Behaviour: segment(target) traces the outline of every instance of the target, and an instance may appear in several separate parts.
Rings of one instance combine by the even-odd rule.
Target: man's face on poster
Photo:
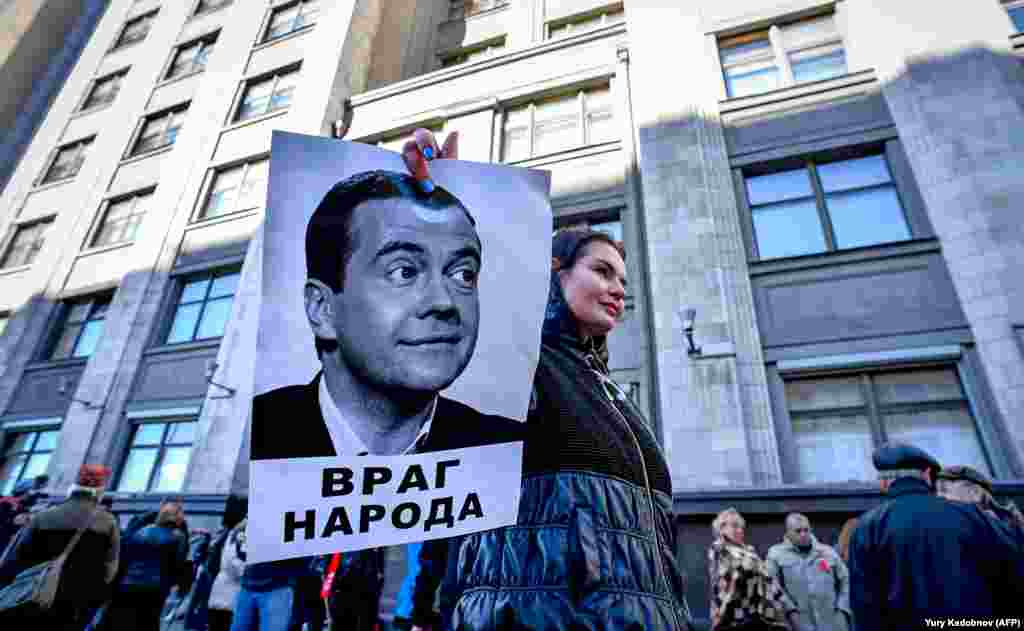
[[[352,251],[344,271],[343,289],[331,296],[331,319],[338,343],[341,361],[359,379],[380,389],[437,392],[447,387],[466,369],[475,347],[479,322],[478,279],[481,262],[480,239],[465,212],[456,206],[429,209],[405,198],[366,201],[354,209],[351,225]]]

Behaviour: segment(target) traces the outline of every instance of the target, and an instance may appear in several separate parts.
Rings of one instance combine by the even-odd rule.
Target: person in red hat
[[[34,628],[52,630],[83,628],[89,613],[102,602],[107,592],[106,586],[113,580],[118,568],[119,528],[113,514],[99,508],[99,499],[110,476],[110,468],[98,465],[82,465],[75,483],[69,488],[67,501],[34,515],[29,523],[18,535],[0,569],[0,586],[8,584],[21,571],[56,558],[61,555],[78,530],[84,528],[82,535],[65,562],[55,601],[50,610],[33,614],[33,620],[20,620],[21,626],[4,628]]]

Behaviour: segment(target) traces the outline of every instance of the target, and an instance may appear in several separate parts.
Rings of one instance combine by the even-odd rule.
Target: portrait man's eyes
[[[428,270],[428,265],[422,262],[408,259],[389,261],[385,267],[385,271],[388,281],[398,287],[414,285]],[[444,271],[445,275],[453,281],[457,289],[465,291],[471,291],[477,287],[479,275],[479,262],[471,257],[465,257],[449,265]]]

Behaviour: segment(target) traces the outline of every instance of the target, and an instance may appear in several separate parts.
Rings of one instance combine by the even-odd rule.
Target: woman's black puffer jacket
[[[517,525],[467,536],[457,548],[458,556],[449,560],[446,591],[455,593],[451,625],[460,631],[509,630],[552,631],[608,630],[639,631],[682,631],[688,628],[682,581],[674,555],[671,483],[665,458],[641,414],[608,378],[604,338],[580,339],[555,273],[553,277],[524,450],[524,473]],[[571,261],[574,244],[555,241],[555,255]]]

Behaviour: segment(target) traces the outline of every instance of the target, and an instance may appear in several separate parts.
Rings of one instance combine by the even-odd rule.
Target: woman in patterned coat
[[[797,628],[787,622],[787,618],[796,614],[797,610],[786,596],[784,590],[768,572],[765,565],[752,546],[744,545],[745,520],[735,508],[728,508],[717,515],[712,524],[715,539],[708,551],[709,587],[711,596],[710,609],[712,631],[764,631]]]

